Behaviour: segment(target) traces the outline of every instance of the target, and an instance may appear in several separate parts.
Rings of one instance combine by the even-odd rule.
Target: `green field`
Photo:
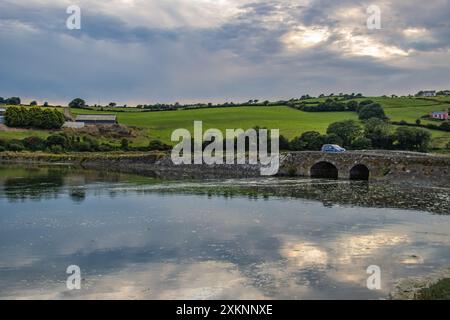
[[[280,129],[280,133],[289,138],[293,138],[306,131],[315,130],[324,133],[330,123],[346,119],[357,119],[357,114],[349,112],[315,113],[309,113],[295,110],[284,106],[278,107],[243,107],[223,108],[198,110],[184,110],[165,112],[137,112],[117,113],[119,123],[137,127],[146,128],[150,137],[159,139],[167,143],[170,142],[170,138],[172,131],[178,128],[185,128],[192,131],[194,121],[199,120],[203,121],[204,129],[215,128],[222,130],[235,128],[248,129],[256,126],[265,127],[271,129]],[[71,110],[75,114],[87,113],[86,110]],[[97,113],[90,110],[88,113]]]
[[[349,119],[357,119],[357,114],[353,112],[304,112],[284,106],[248,106],[246,107],[234,107],[152,112],[143,112],[139,109],[127,108],[127,112],[99,111],[80,109],[71,109],[72,115],[83,114],[116,114],[120,124],[140,128],[138,136],[132,139],[133,146],[146,146],[150,140],[155,139],[171,144],[170,137],[174,129],[181,128],[192,130],[194,121],[199,120],[203,121],[204,129],[215,128],[222,130],[229,129],[247,129],[257,126],[273,129],[280,129],[280,133],[290,139],[299,136],[304,132],[312,130],[325,133],[328,126],[334,122]],[[450,98],[446,97],[431,99],[373,97],[357,99],[360,101],[370,99],[381,104],[391,121],[399,121],[404,120],[413,124],[418,119],[432,111],[440,111],[450,107]],[[0,131],[0,138],[10,139],[15,138],[20,139],[30,135],[35,135],[43,137],[47,136],[50,132],[35,130],[26,130],[16,131]],[[450,140],[450,133],[436,130],[430,130],[433,136],[432,147],[437,148],[443,148]],[[423,124],[432,123],[439,124],[439,122],[428,120],[421,120]],[[324,99],[312,99],[307,101],[323,101]],[[118,141],[104,140],[105,142],[118,143]]]

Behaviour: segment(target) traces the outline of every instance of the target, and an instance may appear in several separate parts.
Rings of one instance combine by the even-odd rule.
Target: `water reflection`
[[[9,167],[0,169],[0,298],[76,299],[80,298],[171,299],[251,299],[282,298],[286,299],[345,298],[371,299],[385,297],[397,278],[425,273],[450,264],[450,216],[429,213],[448,213],[449,191],[445,189],[427,190],[402,190],[397,188],[359,183],[277,179],[210,181],[199,182],[181,181],[172,182],[127,175],[93,172],[59,167],[31,169]],[[81,291],[68,291],[65,287],[66,267],[73,264],[81,266],[83,281]],[[376,264],[383,270],[383,287],[381,291],[369,291],[365,286],[367,266]],[[391,209],[383,208],[383,200]],[[441,207],[432,202],[440,200]]]

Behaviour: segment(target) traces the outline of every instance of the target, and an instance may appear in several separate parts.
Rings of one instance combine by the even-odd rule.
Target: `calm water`
[[[294,179],[264,179],[191,182],[187,181],[172,182],[128,175],[83,171],[62,167],[22,169],[3,165],[0,169],[0,299],[28,298],[47,299],[109,298],[140,299],[326,299],[339,298],[376,299],[386,297],[397,279],[409,276],[423,275],[450,266],[450,189],[403,189],[358,182]],[[382,290],[371,291],[366,288],[366,268],[376,264],[382,269]],[[79,265],[82,273],[82,289],[70,291],[66,287],[66,268],[70,265]]]

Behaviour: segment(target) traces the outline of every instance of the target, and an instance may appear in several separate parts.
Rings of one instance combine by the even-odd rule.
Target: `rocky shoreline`
[[[245,178],[261,176],[261,165],[229,165],[225,164],[211,165],[204,164],[200,165],[174,165],[169,155],[161,152],[139,153],[83,153],[51,154],[39,152],[34,153],[2,152],[0,156],[0,162],[7,163],[48,164],[67,164],[79,166],[86,169],[102,170],[153,176],[159,176],[171,178]],[[433,187],[450,188],[450,157],[429,155],[425,156],[410,155],[409,153],[386,155],[382,161],[389,159],[390,167],[386,168],[386,164],[378,163],[380,155],[348,152],[345,156],[347,165],[339,175],[339,179],[350,179],[345,173],[353,166],[361,161],[372,161],[370,181],[380,181],[384,183],[400,184],[404,186]],[[316,161],[344,161],[339,159],[340,155],[323,154],[315,152],[281,154],[280,160],[280,168],[278,176],[291,176],[308,177],[309,169]]]

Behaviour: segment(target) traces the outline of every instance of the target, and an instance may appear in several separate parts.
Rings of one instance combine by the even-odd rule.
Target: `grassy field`
[[[138,136],[132,140],[134,146],[145,146],[152,139],[158,139],[166,143],[171,143],[170,138],[172,131],[178,128],[185,128],[192,131],[194,121],[202,120],[204,124],[204,130],[210,128],[217,128],[223,131],[228,128],[236,128],[247,129],[257,126],[269,128],[279,128],[281,134],[290,139],[300,135],[304,132],[312,130],[325,133],[330,123],[347,119],[357,119],[357,114],[352,112],[325,112],[317,113],[300,111],[284,106],[269,107],[257,106],[249,106],[247,107],[235,107],[157,112],[142,112],[138,109],[127,108],[127,112],[99,111],[80,109],[71,109],[72,115],[83,114],[116,114],[121,124],[140,128]],[[425,99],[405,98],[370,97],[356,99],[360,101],[370,99],[381,104],[391,121],[399,121],[404,120],[413,124],[418,119],[432,111],[439,111],[450,107],[450,97],[444,97]],[[9,139],[15,138],[20,139],[32,135],[43,137],[49,136],[49,132],[36,130],[15,130],[13,131],[0,131],[0,138]],[[433,148],[443,148],[450,140],[450,133],[436,130],[430,130],[433,136]],[[421,120],[423,124],[432,123],[438,124],[439,122],[427,120]],[[105,142],[117,144],[119,141],[106,140]],[[308,101],[323,101],[326,99],[322,98]]]
[[[8,140],[15,139],[22,139],[31,136],[37,136],[43,138],[44,138],[48,137],[51,133],[50,131],[38,130],[14,130],[10,131],[0,131],[0,138]]]
[[[248,129],[257,126],[269,128],[279,128],[281,134],[289,138],[293,138],[304,132],[313,130],[325,133],[327,128],[330,123],[347,119],[357,119],[356,113],[348,112],[312,113],[299,111],[283,106],[278,107],[241,107],[195,110],[183,110],[167,112],[125,113],[117,113],[119,123],[137,127],[146,128],[150,137],[159,139],[169,144],[171,134],[174,129],[181,128],[192,130],[194,121],[199,120],[203,121],[204,129],[215,128],[222,130],[234,128]],[[78,110],[72,109],[73,114],[96,113],[94,111]]]

